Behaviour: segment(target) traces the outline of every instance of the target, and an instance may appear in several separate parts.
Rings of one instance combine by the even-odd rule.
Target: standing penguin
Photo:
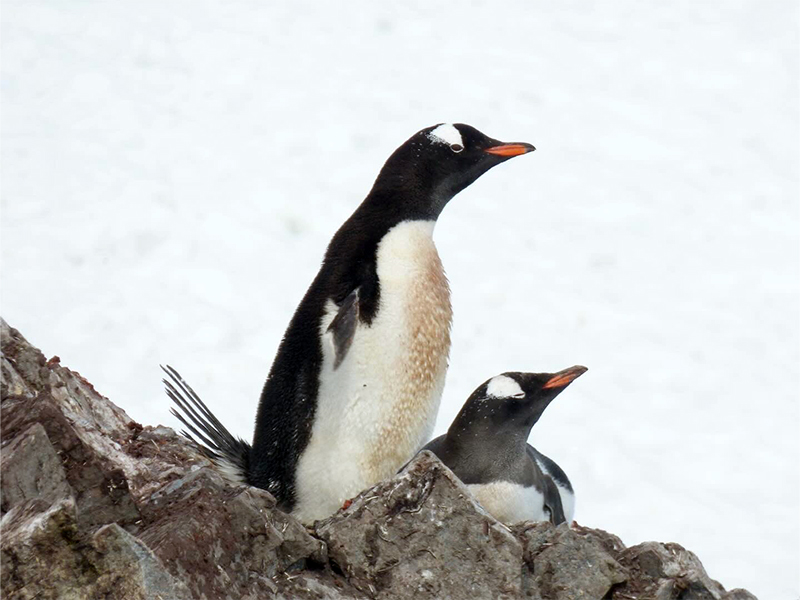
[[[260,399],[252,445],[232,436],[172,369],[166,371],[175,384],[166,383],[168,392],[186,417],[172,411],[207,446],[208,454],[235,480],[271,491],[282,508],[306,523],[326,517],[363,489],[396,472],[429,437],[435,420],[447,370],[452,316],[448,283],[432,238],[435,222],[448,201],[490,169],[508,159],[535,150],[529,143],[501,143],[465,124],[439,124],[416,133],[389,157],[365,200],[333,237],[319,272],[295,312],[280,345]]]
[[[530,373],[508,372],[492,378],[477,388],[467,400],[446,434],[431,441],[423,449],[431,451],[464,482],[482,506],[497,519],[508,524],[526,520],[571,523],[574,515],[574,493],[567,477],[557,464],[527,443],[532,428],[552,400],[587,369],[582,366],[574,366],[556,373]]]

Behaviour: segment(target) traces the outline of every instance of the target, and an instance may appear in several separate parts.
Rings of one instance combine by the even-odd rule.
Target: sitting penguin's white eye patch
[[[429,132],[427,136],[432,142],[436,143],[445,144],[451,146],[455,145],[460,146],[463,150],[463,140],[461,134],[457,128],[451,124],[446,123],[438,126]]]
[[[496,398],[523,398],[525,394],[521,387],[516,381],[509,377],[504,375],[500,375],[491,379],[487,386],[486,395]]]

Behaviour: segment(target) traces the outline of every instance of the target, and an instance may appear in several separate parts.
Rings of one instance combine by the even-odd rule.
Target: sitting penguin
[[[507,524],[523,521],[549,521],[555,524],[572,523],[575,503],[573,489],[565,473],[556,463],[526,443],[532,428],[552,400],[588,368],[581,366],[574,366],[556,373],[531,373],[509,372],[493,377],[477,388],[467,400],[446,434],[432,440],[423,449],[431,451],[463,481],[482,506],[497,519]]]

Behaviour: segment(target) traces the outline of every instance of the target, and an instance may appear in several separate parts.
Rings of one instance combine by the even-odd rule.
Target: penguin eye
[[[459,153],[464,150],[463,146],[459,144],[451,144],[450,147],[451,150],[456,153]]]

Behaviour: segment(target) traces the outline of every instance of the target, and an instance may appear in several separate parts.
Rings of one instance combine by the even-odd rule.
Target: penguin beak
[[[561,388],[565,387],[578,377],[587,371],[588,369],[583,366],[577,365],[555,373],[542,387],[542,389]]]
[[[526,143],[510,143],[508,144],[502,144],[490,147],[485,149],[484,152],[505,158],[517,156],[531,152],[536,149],[533,145]]]

